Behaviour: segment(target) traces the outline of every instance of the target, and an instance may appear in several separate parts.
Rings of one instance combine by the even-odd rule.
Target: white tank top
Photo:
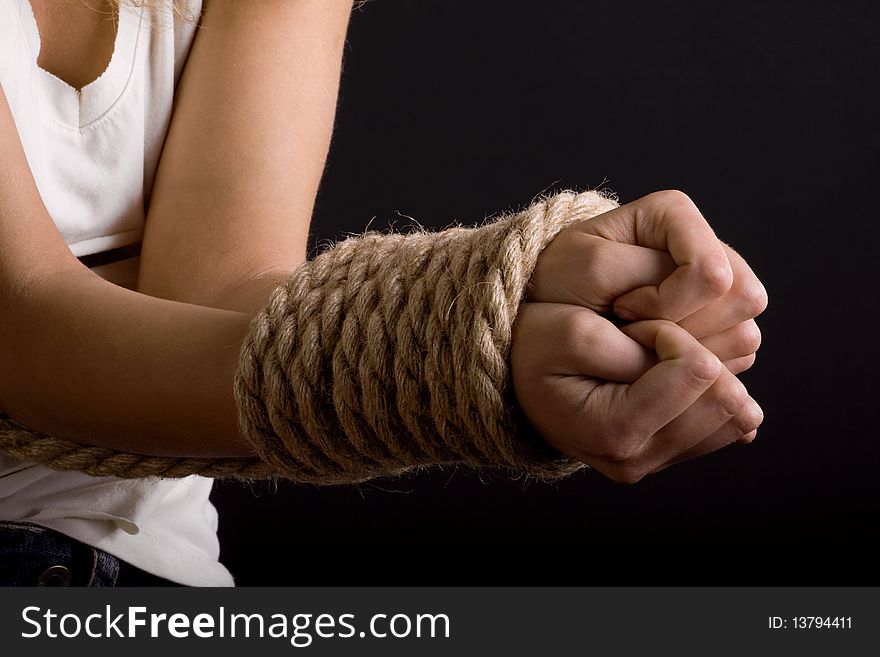
[[[174,15],[169,6],[162,8],[121,8],[112,62],[101,76],[79,92],[36,65],[41,41],[29,0],[0,0],[0,79],[40,193],[56,224],[75,256],[85,256],[136,243],[141,239],[145,218],[144,200],[148,198],[171,113],[174,89],[194,37],[195,23]],[[39,465],[0,457],[0,520],[33,522],[58,531],[114,555],[146,571],[182,584],[198,586],[230,586],[234,580],[218,559],[217,512],[209,500],[212,480],[195,476],[177,480],[150,478],[130,480],[54,471]],[[202,0],[186,0],[190,15],[198,16]]]

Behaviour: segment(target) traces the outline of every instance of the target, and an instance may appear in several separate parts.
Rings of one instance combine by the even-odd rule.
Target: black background
[[[874,2],[737,2],[376,0],[354,15],[350,31],[336,133],[313,224],[314,245],[371,227],[381,229],[405,214],[436,228],[523,207],[541,191],[607,185],[626,203],[654,190],[679,187],[693,197],[718,234],[744,255],[769,290],[770,308],[759,321],[765,339],[756,365],[743,379],[767,415],[756,441],[677,466],[628,488],[586,471],[552,486],[450,470],[350,487],[221,483],[213,495],[221,514],[222,558],[241,584],[876,584],[880,502],[875,370],[878,362],[875,283],[880,258],[874,199],[880,150],[874,94],[880,77],[879,5]]]

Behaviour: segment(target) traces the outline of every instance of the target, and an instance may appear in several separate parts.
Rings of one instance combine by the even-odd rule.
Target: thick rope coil
[[[299,269],[289,281],[274,291],[265,309],[253,319],[249,336],[242,348],[235,388],[243,434],[272,470],[299,481],[322,483],[356,482],[432,464],[461,464],[497,467],[549,480],[577,470],[583,465],[555,451],[534,434],[517,411],[508,366],[512,327],[540,252],[564,227],[613,208],[615,203],[596,193],[562,193],[516,214],[476,229],[454,228],[437,233],[421,232],[404,235],[369,234],[342,242]]]
[[[235,387],[242,433],[260,458],[222,459],[150,457],[79,445],[38,434],[0,414],[0,453],[61,470],[79,470],[91,475],[179,477],[194,474],[215,477],[259,478],[278,475],[298,481],[326,484],[356,482],[430,465],[453,464],[499,468],[550,480],[581,469],[582,464],[554,450],[533,433],[514,401],[508,362],[513,324],[539,254],[563,228],[616,207],[615,202],[599,193],[562,193],[478,228],[453,228],[438,232],[421,231],[405,235],[372,233],[343,241],[305,264],[273,292],[266,307],[254,318],[241,351]]]

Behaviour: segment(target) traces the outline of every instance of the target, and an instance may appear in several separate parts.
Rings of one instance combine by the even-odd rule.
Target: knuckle
[[[739,292],[740,302],[744,310],[751,318],[759,315],[765,311],[769,303],[768,295],[764,286],[759,281],[755,280],[745,285]]]
[[[721,377],[714,385],[711,390],[713,400],[721,409],[727,417],[737,416],[746,405],[749,399],[749,395],[745,388],[739,380],[732,375]]]
[[[595,435],[598,440],[594,441],[594,454],[606,462],[617,464],[622,464],[632,460],[644,440],[632,417],[626,414],[618,413],[607,413],[596,418]]]
[[[715,297],[719,297],[730,291],[734,283],[733,271],[727,258],[722,254],[707,254],[695,263],[695,270],[709,293]]]
[[[758,404],[754,402],[748,404],[740,413],[743,433],[749,433],[758,429],[763,422],[764,417],[764,413]]]
[[[581,350],[598,348],[600,340],[596,325],[588,321],[587,315],[582,312],[565,312],[560,321],[560,341],[566,350]]]
[[[597,456],[611,463],[622,464],[632,459],[637,448],[638,441],[633,438],[631,433],[613,426],[619,423],[615,423],[608,427],[607,438],[601,448],[601,453]]]
[[[761,345],[762,335],[760,330],[754,320],[747,320],[737,325],[731,330],[729,341],[727,346],[730,359],[744,357],[756,353]]]
[[[660,191],[653,194],[657,201],[663,205],[669,207],[686,207],[691,208],[696,207],[689,195],[682,191],[677,189],[669,189]]]
[[[693,355],[683,359],[683,366],[687,375],[690,379],[702,384],[709,381],[714,381],[718,379],[721,369],[720,361],[715,356],[709,353]]]
[[[750,320],[742,325],[740,338],[741,342],[742,353],[746,355],[754,354],[760,347],[762,340],[762,334],[757,324],[754,320]]]

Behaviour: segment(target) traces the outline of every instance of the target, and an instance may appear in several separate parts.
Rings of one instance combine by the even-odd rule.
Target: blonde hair
[[[198,22],[198,15],[192,15],[192,11],[186,7],[186,0],[103,0],[103,4],[108,14],[115,17],[122,6],[138,8],[156,9],[162,7],[170,7],[174,14],[185,18],[194,22]],[[81,0],[91,5],[96,4],[94,0]]]

